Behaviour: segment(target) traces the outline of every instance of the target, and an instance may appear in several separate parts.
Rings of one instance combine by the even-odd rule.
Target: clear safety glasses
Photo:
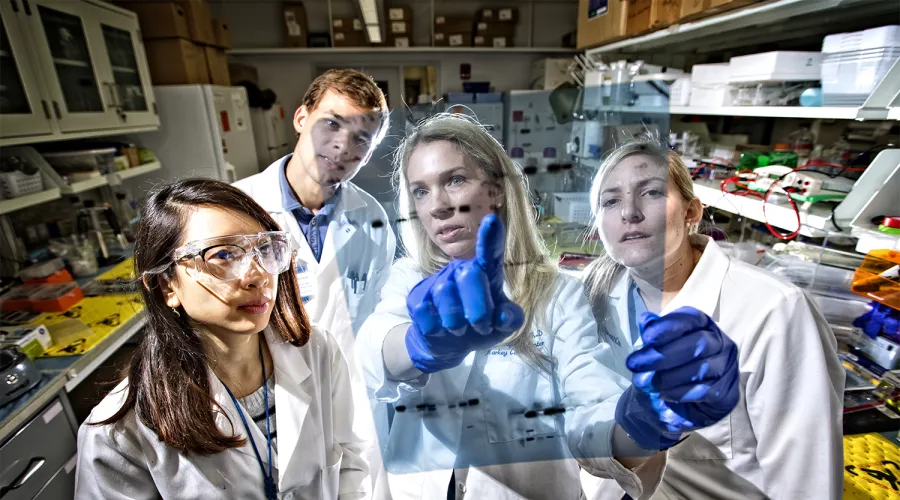
[[[277,275],[287,270],[290,266],[291,252],[290,240],[286,232],[278,231],[272,231],[253,234],[232,235],[192,241],[175,250],[173,259],[175,263],[191,262],[193,271],[200,271],[199,275],[194,275],[195,279],[201,279],[208,276],[220,281],[231,281],[242,277],[249,269],[254,258],[264,271],[273,275]]]

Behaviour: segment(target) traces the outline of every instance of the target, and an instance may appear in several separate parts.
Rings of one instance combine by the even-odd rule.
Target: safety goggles
[[[291,247],[287,233],[282,231],[272,231],[255,234],[232,235],[192,241],[175,250],[173,260],[176,264],[188,262],[194,264],[189,268],[200,272],[191,276],[202,281],[207,276],[220,281],[231,281],[243,277],[249,269],[254,259],[266,273],[277,275],[286,271],[290,267]]]

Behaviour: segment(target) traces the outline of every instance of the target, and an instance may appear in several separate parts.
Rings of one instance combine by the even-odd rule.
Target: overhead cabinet
[[[2,20],[0,67],[0,145],[56,140],[155,127],[159,125],[149,72],[136,14],[111,5],[90,0],[1,0],[0,5]]]

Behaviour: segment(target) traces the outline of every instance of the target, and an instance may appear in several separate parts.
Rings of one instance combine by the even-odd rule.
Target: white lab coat
[[[268,212],[284,230],[290,233],[296,259],[305,263],[314,287],[311,299],[304,303],[304,308],[312,322],[327,330],[335,337],[349,362],[353,367],[354,340],[359,328],[378,303],[379,291],[386,281],[396,248],[396,239],[384,209],[373,197],[349,181],[342,185],[339,201],[332,211],[320,260],[318,263],[293,213],[284,210],[279,180],[280,171],[284,162],[282,157],[260,173],[239,181],[234,185],[247,193]],[[350,273],[368,277],[364,289],[360,282],[355,288]]]
[[[389,437],[384,429],[378,429],[393,499],[445,500],[455,463],[456,499],[578,499],[584,496],[579,480],[579,467],[569,450],[571,445],[589,459],[581,461],[593,474],[616,479],[635,499],[656,489],[665,465],[664,455],[631,472],[608,455],[616,401],[630,381],[615,374],[600,362],[610,348],[597,342],[595,322],[581,284],[574,277],[558,276],[543,326],[536,326],[531,334],[536,347],[556,360],[552,376],[529,366],[504,345],[473,352],[457,367],[401,383],[386,378],[381,349],[388,331],[410,322],[405,301],[410,290],[424,277],[409,258],[394,263],[379,306],[364,324],[357,343],[358,355],[370,393],[380,402],[406,406],[407,410],[395,412]],[[568,408],[564,416],[527,418],[524,410],[560,406]],[[417,404],[434,405],[433,410],[417,411]],[[450,407],[462,401],[469,403],[466,408]],[[474,407],[468,401],[478,399]]]
[[[662,315],[686,305],[694,307],[711,316],[723,332],[735,342],[739,350],[739,367],[741,374],[741,400],[730,416],[711,426],[693,433],[687,440],[669,450],[666,473],[655,498],[698,499],[724,499],[825,500],[841,498],[843,478],[842,405],[845,374],[837,355],[836,338],[815,304],[801,289],[749,264],[730,258],[707,236],[693,236],[692,245],[703,250],[702,257],[681,291],[662,311]],[[601,327],[601,339],[611,345],[615,369],[624,376],[630,375],[624,360],[633,350],[628,315],[629,280],[627,275],[619,280],[609,297],[608,311]]]
[[[278,472],[278,486],[281,499],[353,499],[366,497],[369,484],[367,463],[361,456],[368,445],[355,433],[348,367],[334,340],[325,331],[314,328],[308,344],[296,348],[268,329],[264,334],[274,362],[277,451],[273,456]],[[124,400],[127,379],[105,397],[79,429],[75,500],[114,499],[186,499],[223,500],[264,498],[262,473],[250,443],[209,456],[183,454],[167,446],[131,412],[115,424],[102,426],[87,425],[113,416]],[[234,405],[224,386],[210,369],[209,378],[215,400],[227,414],[217,413],[216,424],[222,432],[246,437],[246,432]],[[250,421],[253,437],[265,462],[266,436]]]

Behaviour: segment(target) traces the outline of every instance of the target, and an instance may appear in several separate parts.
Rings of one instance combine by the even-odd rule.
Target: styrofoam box
[[[709,85],[728,83],[730,67],[729,63],[719,63],[717,64],[700,64],[692,66],[691,75],[692,85],[704,84]]]
[[[822,48],[822,52],[826,54],[844,52],[853,52],[877,48],[900,47],[900,25],[889,25],[856,32],[842,33],[829,35],[824,38]]]
[[[861,105],[876,87],[884,78],[894,64],[900,57],[900,48],[869,51],[865,55],[852,58],[837,57],[833,59],[827,58],[823,61],[821,73],[823,96],[823,101],[835,105]]]
[[[757,82],[804,81],[819,80],[821,73],[821,64],[823,56],[821,52],[774,51],[730,58],[729,82]]]
[[[732,89],[726,85],[721,85],[711,88],[704,87],[694,84],[691,89],[690,102],[690,107],[701,107],[710,108],[731,106],[733,102]]]
[[[670,99],[669,104],[672,106],[686,106],[690,104],[691,88],[691,76],[683,76],[676,79],[670,86]]]

